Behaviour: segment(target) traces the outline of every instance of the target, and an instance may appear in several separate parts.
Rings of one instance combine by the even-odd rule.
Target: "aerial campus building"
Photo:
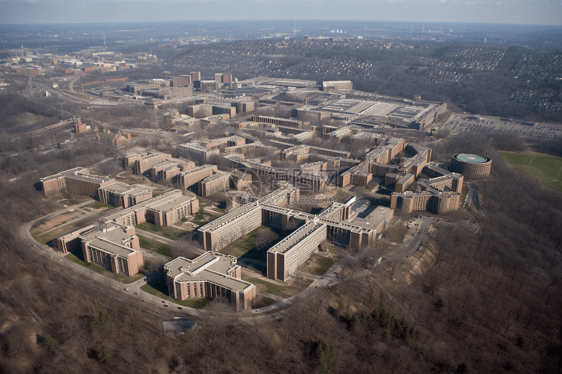
[[[207,252],[192,260],[179,257],[167,263],[164,267],[169,296],[179,300],[183,300],[195,298],[211,298],[222,297],[236,306],[237,310],[244,310],[251,306],[252,302],[256,295],[256,287],[251,283],[241,280],[241,269],[237,262],[237,258],[232,256],[210,252]]]
[[[455,154],[451,159],[449,166],[452,171],[463,174],[468,179],[484,179],[488,177],[491,171],[492,160],[488,157],[471,154],[459,153],[461,154]]]
[[[125,209],[118,209],[114,211],[109,215],[104,217],[107,222],[130,226],[135,226],[145,222],[149,222],[159,226],[169,226],[185,217],[195,214],[199,209],[199,202],[196,197],[183,195],[182,190],[170,190],[162,194]]]
[[[132,276],[138,273],[139,269],[144,265],[143,256],[140,250],[139,240],[135,233],[135,228],[131,226],[125,226],[117,224],[113,224],[103,227],[99,227],[91,225],[54,239],[53,246],[63,253],[73,252],[81,247],[83,258],[86,263],[92,263],[103,267],[107,270],[117,274],[121,273],[127,276]]]
[[[57,174],[40,179],[42,192],[47,196],[65,189],[69,193],[74,195],[96,197],[98,196],[98,188],[106,186],[115,183],[115,179],[105,176],[90,175],[88,170],[81,167],[70,169]]]
[[[261,225],[265,225],[277,229],[284,230],[288,228],[290,223],[296,224],[299,228],[268,251],[267,258],[267,276],[272,279],[285,280],[313,253],[317,250],[320,243],[325,240],[342,247],[357,248],[365,247],[372,243],[377,232],[383,229],[382,222],[388,222],[393,214],[393,210],[382,207],[376,208],[376,214],[372,217],[378,217],[370,226],[364,226],[348,222],[350,215],[350,208],[355,199],[351,198],[345,203],[333,203],[321,213],[316,215],[305,213],[285,207],[299,199],[299,189],[285,182],[279,184],[279,188],[263,198],[252,198],[249,203],[243,205],[207,224],[198,229],[198,235],[199,241],[203,248],[210,251],[218,251]]]

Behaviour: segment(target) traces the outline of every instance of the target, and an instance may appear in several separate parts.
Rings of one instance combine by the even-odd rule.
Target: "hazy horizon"
[[[0,15],[0,24],[49,24],[104,23],[212,21],[231,21],[266,20],[279,21],[285,20],[314,21],[402,22],[469,23],[555,26],[562,26],[562,2],[547,0],[532,1],[528,0],[493,1],[443,0],[429,0],[421,2],[410,0],[370,1],[361,0],[335,1],[289,0],[283,1],[245,0],[235,3],[224,1],[185,1],[169,0],[154,2],[146,0],[87,1],[73,2],[66,0],[0,0],[4,11]]]

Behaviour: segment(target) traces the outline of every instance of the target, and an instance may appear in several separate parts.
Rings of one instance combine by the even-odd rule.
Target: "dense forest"
[[[433,234],[427,249],[418,253],[419,266],[414,270],[403,261],[370,267],[367,260],[388,250],[384,241],[343,260],[342,282],[329,289],[319,289],[279,316],[238,319],[227,305],[215,301],[198,319],[198,326],[180,335],[165,335],[162,328],[162,321],[175,315],[170,311],[151,308],[106,285],[75,277],[23,243],[19,233],[19,225],[57,209],[57,201],[44,199],[34,186],[39,177],[75,166],[87,166],[117,154],[110,149],[94,143],[87,148],[64,151],[45,158],[29,156],[13,164],[4,158],[2,168],[20,179],[0,180],[2,191],[0,207],[4,213],[0,221],[0,372],[13,373],[85,372],[210,373],[374,373],[458,373],[559,372],[562,368],[562,211],[562,194],[547,189],[506,165],[494,150],[498,147],[521,147],[515,140],[502,143],[482,134],[472,134],[433,143],[434,158],[444,160],[460,150],[488,155],[494,160],[492,177],[479,185],[485,214],[475,213],[480,229],[474,234],[455,224],[443,227]],[[389,278],[404,279],[395,283]]]

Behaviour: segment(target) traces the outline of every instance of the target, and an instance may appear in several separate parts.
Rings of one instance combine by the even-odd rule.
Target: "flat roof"
[[[40,179],[44,182],[63,177],[73,179],[89,182],[101,184],[109,181],[115,179],[108,176],[102,176],[92,175],[88,174],[88,170],[85,168],[79,167],[71,169],[52,175]]]
[[[167,201],[159,205],[153,205],[146,208],[153,210],[157,210],[165,212],[167,212],[176,208],[181,204],[195,200],[196,198],[192,196],[186,196],[182,195],[182,196],[175,197],[175,198],[169,201]]]
[[[105,217],[105,220],[113,220],[118,218],[126,214],[129,214],[138,210],[145,209],[153,206],[157,206],[159,202],[162,202],[164,200],[178,196],[182,196],[182,191],[176,189],[167,191],[160,195],[144,201],[138,204],[132,206],[125,209],[120,209],[116,211],[116,212]]]
[[[302,242],[309,238],[311,234],[325,226],[325,223],[321,222],[309,221],[277,244],[268,250],[268,252],[277,253],[287,253],[297,245]]]
[[[130,254],[135,252],[137,250],[125,246],[124,243],[128,243],[135,235],[130,235],[126,233],[126,228],[115,225],[104,229],[99,228],[97,229],[86,233],[80,237],[90,245],[98,248],[107,252],[115,254],[119,256],[126,257]]]
[[[105,190],[116,193],[122,194],[126,193],[133,196],[141,194],[145,194],[150,193],[155,188],[151,187],[142,185],[131,185],[124,183],[120,182],[116,182],[109,185],[99,188]]]
[[[238,266],[236,257],[222,254],[216,254],[209,251],[192,260],[187,259],[183,257],[179,257],[167,263],[164,267],[168,272],[168,274],[178,281],[208,281],[229,289],[235,292],[244,291],[253,287],[253,284],[225,274],[230,270]]]
[[[476,163],[485,163],[487,159],[484,157],[478,155],[472,154],[459,154],[455,156],[458,159],[465,162]]]

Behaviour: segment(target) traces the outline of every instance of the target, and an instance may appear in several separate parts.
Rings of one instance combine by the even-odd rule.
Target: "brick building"
[[[188,170],[179,174],[178,177],[178,182],[182,187],[184,189],[188,189],[199,183],[202,180],[212,175],[217,171],[217,165],[204,164],[204,165],[194,168]]]
[[[115,183],[115,179],[107,176],[102,176],[90,175],[88,170],[81,167],[70,169],[57,174],[40,179],[41,187],[42,191],[45,196],[60,192],[61,189],[66,189],[66,191],[72,195],[83,196],[98,197],[98,188],[106,186]]]
[[[130,154],[125,157],[125,167],[129,167],[132,166],[134,174],[141,175],[152,168],[154,166],[173,157],[169,154],[156,152],[146,152],[148,153],[136,154]]]
[[[492,160],[488,157],[471,154],[455,154],[451,159],[449,167],[451,171],[463,174],[466,179],[486,179],[491,172]]]
[[[116,225],[109,226],[111,227],[101,229],[97,228],[81,235],[81,241],[84,261],[87,263],[93,263],[103,267],[113,273],[121,273],[130,276],[137,274],[139,270],[144,264],[142,252],[140,250],[139,240],[135,233],[135,228]]]
[[[116,182],[109,185],[99,188],[98,192],[99,200],[104,203],[119,207],[127,208],[152,198],[152,192],[153,188],[141,185],[130,185],[120,182]]]
[[[250,308],[256,295],[256,289],[254,285],[241,279],[241,269],[235,257],[226,255],[207,252],[192,260],[183,257],[179,257],[171,261],[164,266],[169,296],[179,300],[198,298],[223,298],[235,305],[237,310],[245,310]]]
[[[181,159],[170,158],[152,167],[150,171],[152,178],[161,182],[172,181],[172,182],[176,180],[176,178],[181,172],[189,170],[195,167],[195,162]]]
[[[135,226],[145,222],[149,222],[161,226],[170,226],[182,218],[196,214],[199,210],[199,201],[194,197],[183,195],[181,190],[169,190],[169,191],[133,206],[123,209],[117,210],[104,218],[106,222],[130,226]]]
[[[214,194],[218,192],[224,192],[228,189],[229,185],[229,181],[230,173],[220,172],[215,172],[214,174],[198,182],[198,193],[200,196],[207,197]]]
[[[93,263],[103,267],[107,270],[117,274],[120,273],[130,276],[137,274],[139,270],[144,264],[142,252],[140,250],[139,240],[135,232],[135,228],[131,226],[124,226],[117,224],[112,224],[102,227],[98,227],[94,225],[90,225],[53,240],[53,246],[60,251],[64,253],[73,252],[77,250],[81,250],[85,263]]]
[[[208,148],[199,144],[193,143],[185,143],[178,145],[178,150],[181,158],[188,158],[192,160],[201,164],[204,164],[208,162],[212,156],[220,155],[220,150],[215,148]]]

